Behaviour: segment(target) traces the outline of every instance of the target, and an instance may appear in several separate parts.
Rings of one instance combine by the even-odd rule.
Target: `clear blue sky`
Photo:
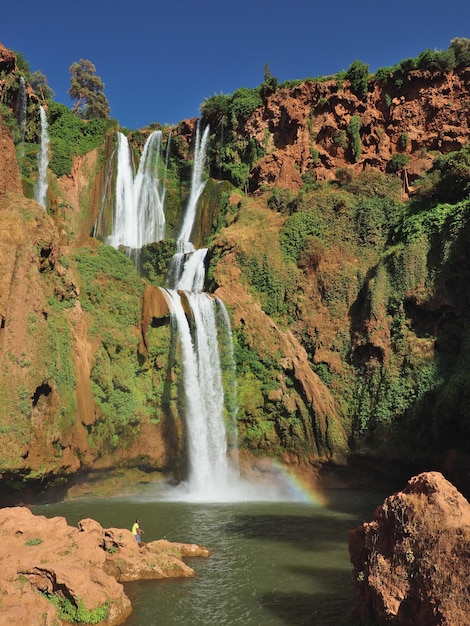
[[[229,94],[241,87],[254,88],[263,82],[265,62],[278,81],[328,75],[346,69],[357,59],[369,65],[372,72],[380,67],[393,65],[426,49],[445,50],[454,37],[470,37],[470,0],[358,0],[352,3],[341,0],[237,0],[233,2],[176,0],[81,0],[77,2],[66,0],[5,0],[0,11],[0,42],[8,48],[21,52],[29,63],[32,71],[39,70],[45,74],[57,100],[69,106],[73,104],[67,93],[70,85],[69,67],[75,61],[86,58],[94,63],[97,75],[103,80],[112,115],[124,128],[137,129],[154,122],[174,124],[183,119],[198,116],[203,99],[219,93]]]

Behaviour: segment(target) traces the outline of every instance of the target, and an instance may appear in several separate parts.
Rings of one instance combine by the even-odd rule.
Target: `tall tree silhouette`
[[[79,62],[75,62],[70,66],[69,71],[71,75],[71,86],[68,92],[72,100],[77,100],[73,107],[73,113],[78,116],[84,119],[91,119],[98,118],[105,119],[109,118],[110,107],[108,102],[104,93],[104,84],[98,75],[96,75],[96,69],[93,63],[88,60],[80,59]]]

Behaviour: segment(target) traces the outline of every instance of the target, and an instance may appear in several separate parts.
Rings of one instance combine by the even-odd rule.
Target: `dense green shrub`
[[[376,81],[385,82],[389,81],[392,78],[398,67],[397,65],[393,66],[389,66],[378,68],[374,75],[374,78]]]
[[[234,186],[241,189],[245,189],[248,179],[250,168],[248,163],[233,161],[227,161],[222,164],[220,170],[223,178],[227,178]]]
[[[283,253],[286,258],[297,263],[301,253],[304,248],[307,237],[321,237],[325,230],[325,225],[321,218],[314,211],[296,212],[288,218],[280,235],[280,242]]]
[[[428,49],[420,53],[417,60],[417,67],[422,70],[438,71],[447,73],[452,71],[455,67],[456,63],[454,50],[450,48],[443,52],[435,51]]]
[[[348,191],[352,193],[355,198],[361,197],[370,198],[376,197],[389,198],[398,201],[401,197],[401,186],[400,182],[396,176],[384,173],[380,171],[368,168],[358,175],[354,176],[346,187]]]
[[[142,272],[144,277],[157,286],[163,286],[169,265],[176,250],[176,240],[167,239],[144,246],[141,251],[141,259],[140,257]]]
[[[412,412],[426,394],[442,383],[435,364],[431,363],[423,364],[421,368],[412,368],[405,364],[397,370],[378,364],[366,366],[357,379],[357,385],[353,396],[354,400],[353,413],[356,433],[375,445],[380,449],[381,444],[388,450],[387,439],[383,440],[385,431],[393,432],[395,423],[401,419],[401,428],[406,430],[406,421],[402,417]]]
[[[333,140],[335,144],[344,149],[346,149],[348,145],[346,131],[342,129],[336,132],[333,137]]]
[[[466,38],[454,38],[450,44],[450,49],[454,51],[456,67],[470,67],[470,39]]]
[[[409,160],[409,156],[402,153],[398,153],[393,155],[387,165],[386,170],[389,173],[394,173],[398,172],[404,168],[408,164]]]
[[[356,163],[360,160],[362,149],[360,134],[360,128],[361,120],[359,115],[353,115],[348,125],[348,133],[350,138],[351,148],[353,159]]]
[[[210,119],[212,123],[219,123],[222,119],[227,117],[231,100],[231,95],[217,94],[204,100],[200,107],[203,118]]]
[[[260,87],[260,94],[263,100],[270,95],[276,92],[278,85],[278,79],[275,77],[270,75],[266,76],[264,81]]]
[[[351,82],[351,90],[358,98],[362,99],[367,95],[368,91],[369,65],[365,64],[358,60],[355,60],[347,71],[345,78]]]
[[[391,229],[395,227],[401,217],[402,211],[401,205],[389,198],[382,198],[377,196],[359,200],[355,214],[355,222],[360,244],[372,247],[383,246],[386,242]]]
[[[260,258],[253,256],[244,257],[240,258],[243,269],[243,274],[250,284],[258,293],[261,305],[264,311],[271,316],[276,316],[289,315],[294,306],[293,295],[296,285],[296,276],[291,265],[287,264],[282,267],[277,266],[265,253]]]
[[[470,196],[470,144],[468,144],[460,150],[437,157],[434,162],[431,171],[439,171],[440,175],[438,183],[436,184],[435,191],[437,200],[443,202],[457,202]]]
[[[9,130],[15,143],[19,142],[21,137],[20,132],[16,118],[10,108],[3,104],[0,104],[0,113],[2,124],[6,126]]]
[[[93,119],[88,121],[82,120],[73,115],[72,111],[60,103],[51,103],[48,113],[48,124],[52,155],[49,165],[53,172],[58,176],[70,174],[74,155],[82,155],[95,148],[103,142],[106,130],[115,124],[113,120]]]
[[[289,214],[292,212],[292,208],[291,204],[294,195],[292,191],[284,188],[275,187],[271,189],[271,194],[267,202],[269,208],[283,214]]]
[[[234,117],[238,120],[241,119],[245,119],[258,107],[262,105],[262,100],[259,89],[239,88],[232,95],[229,107],[229,113],[232,118]]]
[[[456,239],[469,218],[470,212],[470,198],[455,204],[439,204],[408,214],[401,224],[397,232],[397,237],[406,242],[411,241],[425,234],[433,238],[443,252],[444,248],[448,249]]]

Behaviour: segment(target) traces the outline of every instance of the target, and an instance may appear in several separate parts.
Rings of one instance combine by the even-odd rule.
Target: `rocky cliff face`
[[[470,601],[468,590],[468,550],[470,534],[470,504],[440,473],[430,472],[413,477],[403,490],[389,497],[375,511],[371,522],[365,523],[349,534],[350,552],[357,594],[356,615],[361,618],[361,623],[391,624],[403,626],[422,624],[427,626],[467,624]]]
[[[412,179],[421,174],[431,165],[434,151],[445,153],[459,149],[469,141],[470,69],[466,68],[458,72],[447,74],[416,70],[409,73],[404,84],[399,87],[374,81],[366,97],[361,99],[353,93],[347,80],[340,87],[336,79],[323,82],[305,82],[292,89],[280,89],[267,98],[265,106],[259,108],[249,117],[244,126],[245,135],[255,138],[260,147],[265,147],[267,154],[253,168],[250,174],[250,186],[253,192],[265,184],[299,190],[307,173],[316,180],[332,180],[338,168],[347,168],[356,173],[370,167],[384,171],[394,155],[400,153],[409,156],[407,168]],[[351,150],[348,127],[354,115],[360,118],[361,155],[356,161]]]

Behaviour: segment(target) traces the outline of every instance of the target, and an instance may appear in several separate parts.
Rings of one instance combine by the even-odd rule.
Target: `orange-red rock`
[[[404,490],[389,497],[375,511],[371,522],[365,523],[349,533],[349,549],[353,566],[357,597],[355,612],[362,622],[400,626],[462,626],[469,623],[470,607],[469,579],[470,567],[470,504],[439,472],[426,472],[412,478]]]
[[[77,528],[69,526],[63,517],[50,518],[33,515],[29,509],[22,507],[0,508],[0,549],[2,602],[0,624],[20,624],[24,626],[43,625],[50,626],[63,622],[58,619],[56,608],[47,598],[48,594],[68,599],[76,607],[80,602],[89,610],[108,605],[108,618],[102,622],[103,626],[122,624],[131,612],[131,604],[120,582],[134,580],[194,576],[194,571],[182,561],[181,556],[209,556],[208,548],[191,544],[173,544],[164,540],[147,543],[139,548],[131,532],[126,529],[103,529],[99,523],[90,519],[81,520]]]

